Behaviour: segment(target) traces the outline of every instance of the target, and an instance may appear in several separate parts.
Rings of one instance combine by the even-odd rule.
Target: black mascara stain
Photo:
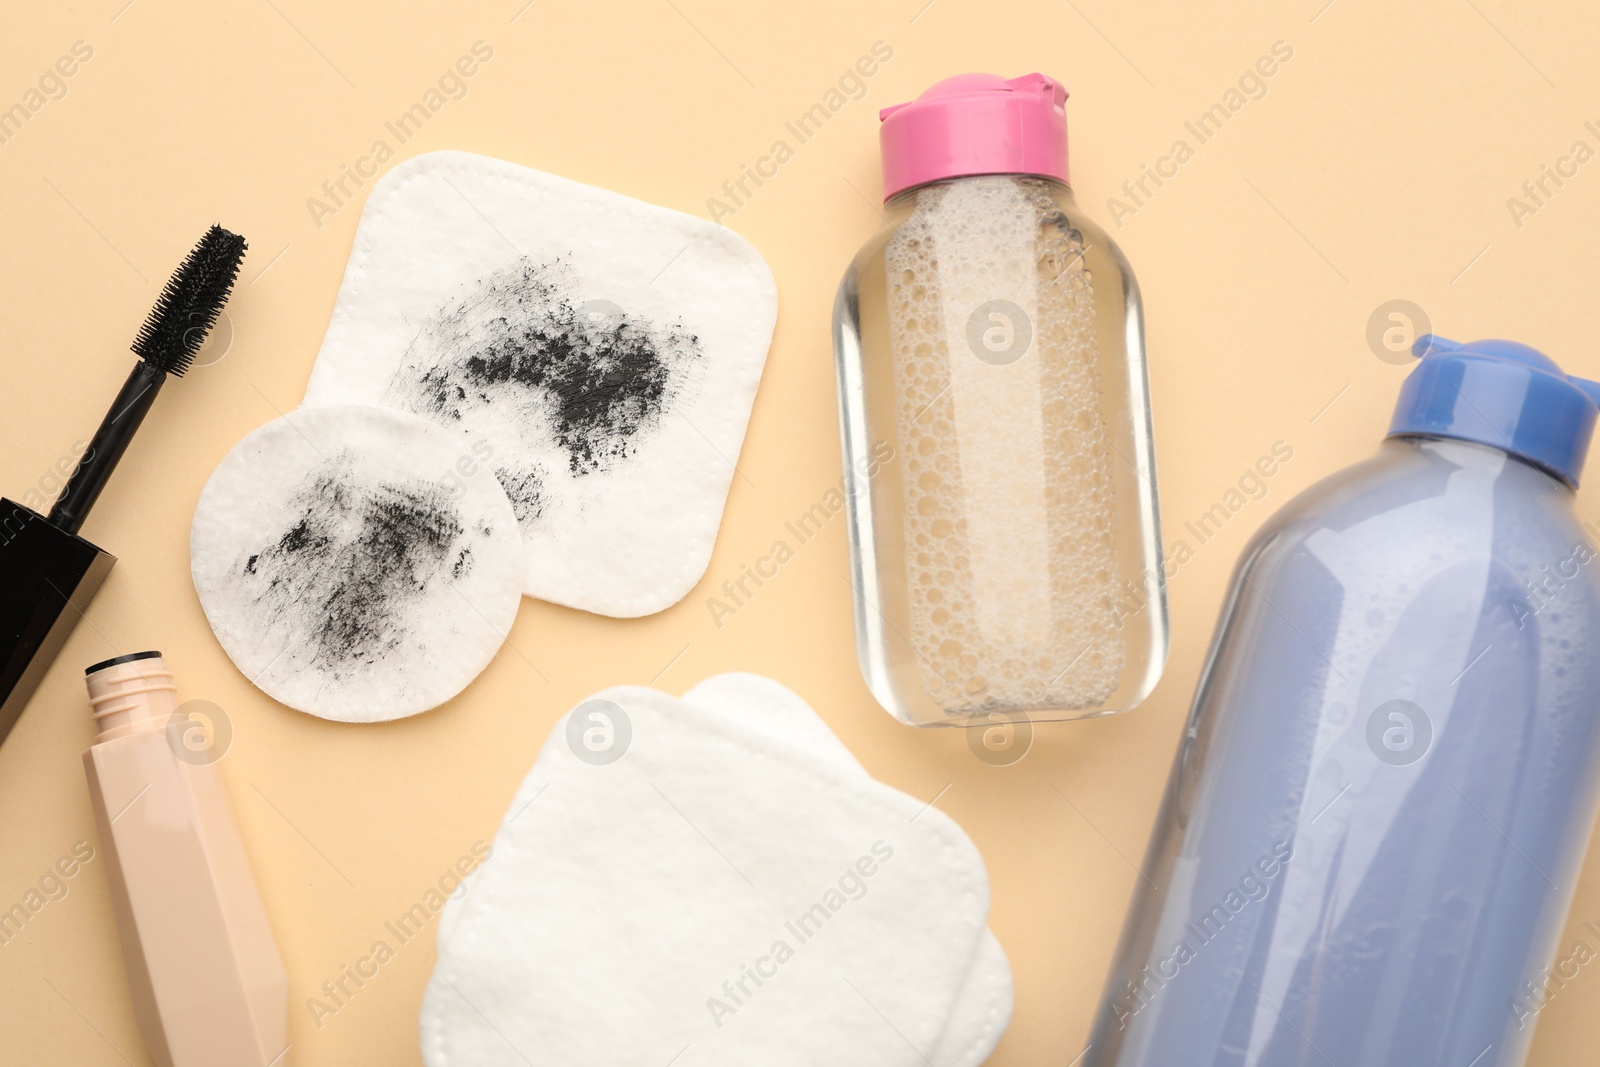
[[[519,524],[528,525],[538,518],[542,509],[542,481],[534,470],[501,466],[493,470],[511,502]]]
[[[293,633],[309,635],[313,661],[337,677],[349,666],[373,663],[398,646],[406,636],[403,608],[443,578],[460,579],[470,572],[473,558],[471,546],[457,546],[465,530],[447,489],[439,483],[423,480],[362,482],[355,476],[353,455],[344,452],[317,466],[290,499],[288,510],[294,519],[272,543],[250,555],[242,568],[259,602],[264,602],[274,622],[287,625]]]
[[[527,414],[511,423],[521,435],[542,427],[563,454],[568,472],[576,477],[607,469],[633,455],[680,394],[689,371],[703,356],[699,338],[676,324],[660,324],[602,301],[577,303],[568,270],[559,262],[542,265],[523,259],[478,281],[465,296],[444,306],[420,331],[391,387],[391,395],[412,411],[472,430],[498,418]],[[523,526],[532,524],[547,505],[540,468],[524,457],[512,463],[502,453],[496,472]]]

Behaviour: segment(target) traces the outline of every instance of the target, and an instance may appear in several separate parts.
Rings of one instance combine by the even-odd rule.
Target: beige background
[[[78,754],[92,739],[79,671],[93,659],[153,646],[168,652],[183,693],[225,707],[237,736],[221,765],[288,965],[295,1063],[416,1065],[416,1012],[432,962],[431,936],[408,945],[337,1014],[316,1028],[304,1003],[479,840],[489,838],[554,718],[597,687],[652,681],[676,693],[718,670],[764,671],[805,695],[877,776],[948,811],[976,838],[992,872],[993,926],[1012,957],[1018,990],[1015,1020],[992,1064],[1069,1063],[1081,1050],[1230,567],[1249,534],[1293,493],[1375,449],[1404,370],[1368,348],[1368,316],[1389,299],[1414,300],[1448,337],[1508,336],[1538,345],[1576,372],[1600,376],[1593,309],[1600,162],[1583,167],[1519,226],[1506,201],[1581,140],[1598,149],[1600,10],[1593,5],[1471,0],[1172,3],[912,1],[753,5],[714,0],[511,0],[480,4],[122,1],[30,5],[8,0],[0,47],[0,107],[9,107],[80,40],[94,54],[0,151],[1,489],[19,498],[91,432],[130,363],[126,348],[161,282],[208,222],[219,221],[251,239],[225,357],[170,386],[84,531],[121,560],[0,756],[0,904],[11,905],[93,828]],[[211,638],[187,576],[187,525],[203,480],[241,435],[298,403],[335,296],[364,194],[316,225],[306,200],[385,137],[401,157],[445,147],[484,152],[695,214],[880,39],[895,53],[869,85],[727,222],[767,256],[782,292],[778,331],[707,580],[685,601],[654,618],[620,623],[526,600],[507,650],[459,700],[421,718],[379,727],[333,725],[284,709],[251,688]],[[1114,233],[1136,268],[1146,299],[1161,498],[1170,544],[1278,440],[1295,456],[1171,581],[1174,642],[1165,678],[1142,709],[1113,719],[1042,728],[1032,753],[1008,769],[981,764],[960,734],[902,728],[874,706],[854,667],[841,518],[718,630],[705,599],[839,478],[828,318],[844,264],[880,222],[875,110],[969,69],[1050,72],[1068,83],[1074,180],[1081,205],[1109,225],[1108,198],[1185,137],[1195,155]],[[0,953],[0,1063],[147,1064],[126,991],[99,859]],[[1600,972],[1589,967],[1543,1012],[1531,1063],[1551,1067],[1593,1062]],[[412,141],[400,146],[384,129],[480,39],[494,56]],[[1295,53],[1254,100],[1203,146],[1183,129],[1280,40]],[[1578,887],[1563,949],[1600,917],[1600,851]],[[1584,518],[1600,518],[1592,488],[1577,499]]]

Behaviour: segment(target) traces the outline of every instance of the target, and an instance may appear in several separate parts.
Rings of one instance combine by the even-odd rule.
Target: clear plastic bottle
[[[1600,798],[1600,563],[1574,508],[1574,491],[1597,414],[1597,385],[1568,377],[1538,351],[1506,341],[1458,345],[1425,337],[1425,357],[1404,385],[1389,437],[1375,456],[1310,488],[1274,515],[1243,552],[1199,687],[1084,1064],[1088,1067],[1275,1067],[1292,1065],[1519,1066],[1552,987],[1547,982]]]
[[[1131,269],[1109,237],[1080,213],[1067,182],[1064,89],[1037,73],[1009,81],[982,74],[942,81],[913,102],[883,111],[886,228],[860,251],[842,281],[834,315],[859,663],[872,693],[891,714],[912,725],[976,725],[1003,718],[1077,718],[1127,710],[1147,696],[1165,665],[1167,634],[1140,298]]]

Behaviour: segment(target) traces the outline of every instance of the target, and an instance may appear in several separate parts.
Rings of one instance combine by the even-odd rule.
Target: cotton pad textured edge
[[[1014,1005],[1014,987],[1012,971],[1002,946],[991,930],[985,929],[970,971],[932,1056],[934,1067],[978,1067],[990,1058],[1009,1025]]]
[[[460,692],[494,658],[520,606],[521,547],[511,506],[499,484],[460,435],[415,416],[377,407],[340,405],[296,410],[251,432],[228,453],[201,491],[190,531],[191,573],[204,612],[224,650],[247,678],[275,699],[304,712],[339,721],[371,723],[430,710]]]

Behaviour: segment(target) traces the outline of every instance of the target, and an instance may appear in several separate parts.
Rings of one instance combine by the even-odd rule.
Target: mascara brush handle
[[[48,517],[53,524],[68,533],[77,533],[153,403],[168,373],[140,360],[133,368]]]

